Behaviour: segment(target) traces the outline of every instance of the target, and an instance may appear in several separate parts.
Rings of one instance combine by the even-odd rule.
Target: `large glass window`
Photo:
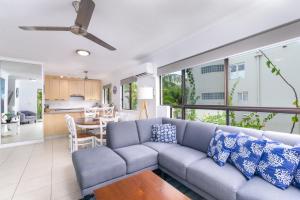
[[[111,88],[109,85],[108,87],[104,87],[103,90],[104,104],[110,104],[111,102]]]
[[[122,87],[122,108],[128,110],[136,110],[137,108],[137,83],[135,82],[131,82],[133,83],[123,84]]]
[[[220,125],[225,125],[226,123],[226,112],[221,110],[213,110],[195,109],[186,109],[186,115],[185,113],[186,119],[193,121],[201,121],[209,123],[214,123]]]
[[[300,41],[295,40],[292,42],[288,42],[283,45],[274,45],[245,53],[229,57],[223,60],[215,61],[207,64],[203,64],[174,73],[165,75],[161,77],[162,85],[162,103],[173,106],[172,113],[172,118],[184,118],[190,120],[197,120],[219,124],[225,124],[234,126],[294,133],[300,133],[299,119],[300,113],[300,80],[299,76],[300,72],[300,56],[298,55],[300,51]]]
[[[232,91],[230,105],[237,106],[273,107],[296,107],[293,103],[296,100],[294,90],[295,88],[296,93],[300,95],[300,85],[299,72],[300,58],[298,55],[300,51],[300,42],[295,42],[280,46],[263,49],[260,51],[256,51],[233,57],[229,57],[229,65],[231,69],[229,72],[229,90]]]
[[[171,74],[164,75],[161,77],[162,99],[162,104],[165,105],[174,105],[172,106],[181,105],[182,103],[182,73],[180,70],[179,72],[169,73]]]
[[[171,112],[171,117],[174,119],[182,119],[182,109],[180,108],[172,108],[171,110],[172,114]]]
[[[185,104],[192,105],[224,105],[225,101],[224,84],[224,60],[219,60],[221,61],[217,61],[205,64],[192,68],[185,70],[185,84],[186,88],[185,93],[187,102]]]
[[[269,112],[258,112],[236,111],[231,111],[229,115],[230,119],[230,125],[235,126],[250,128],[267,130],[274,131],[286,132],[288,133],[292,131],[295,133],[299,134],[300,130],[299,123],[296,123],[294,127],[291,119],[295,116],[292,114],[277,113]]]

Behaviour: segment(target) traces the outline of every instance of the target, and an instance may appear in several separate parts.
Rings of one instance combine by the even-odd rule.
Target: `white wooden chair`
[[[76,125],[73,118],[69,115],[66,115],[65,117],[67,124],[68,128],[70,135],[69,133],[70,144],[70,148],[71,152],[77,151],[79,147],[85,147],[90,146],[94,147],[94,138],[92,135],[84,133],[77,133]]]
[[[112,107],[105,107],[103,108],[103,112],[102,116],[105,117],[113,117],[114,115],[114,106],[110,106]]]
[[[108,122],[118,122],[119,118],[120,117],[100,117],[99,119],[100,125],[100,129],[99,134],[96,134],[95,137],[95,146],[101,146],[105,144],[106,146],[106,127]]]
[[[99,109],[97,108],[84,108],[84,117],[87,118],[96,118],[99,112]]]

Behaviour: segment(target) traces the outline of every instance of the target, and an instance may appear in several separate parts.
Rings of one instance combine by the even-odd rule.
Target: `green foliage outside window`
[[[40,89],[38,89],[37,94],[37,119],[42,119],[42,102],[43,104],[42,99],[42,90]]]
[[[138,105],[137,98],[137,84],[136,82],[132,82],[131,85],[131,108],[132,110],[136,110],[137,108],[137,103]]]
[[[168,105],[172,106],[181,105],[182,103],[182,98],[181,79],[181,75],[179,74],[169,74],[162,77],[162,90],[163,88],[162,95],[163,95],[162,97],[163,105]]]

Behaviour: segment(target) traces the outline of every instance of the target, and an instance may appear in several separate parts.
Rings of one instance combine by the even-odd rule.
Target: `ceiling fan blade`
[[[28,31],[70,31],[70,27],[50,27],[44,26],[46,27],[42,26],[19,26],[20,29]]]
[[[75,21],[75,25],[76,25],[85,29],[87,29],[89,25],[93,12],[95,5],[95,3],[91,0],[81,0],[79,6],[79,8],[77,16]]]
[[[112,51],[116,50],[116,48],[115,48],[103,41],[92,34],[88,33],[85,35],[83,35],[83,36],[92,41]]]

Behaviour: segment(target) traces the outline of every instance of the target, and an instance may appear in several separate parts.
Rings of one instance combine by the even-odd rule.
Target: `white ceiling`
[[[43,62],[46,73],[64,75],[83,76],[82,70],[88,70],[90,77],[100,78],[110,73],[116,69],[121,69],[138,64],[144,57],[157,51],[199,30],[203,29],[213,23],[235,12],[239,11],[248,5],[256,2],[259,0],[191,0],[187,1],[181,0],[129,0],[125,1],[115,0],[94,0],[96,6],[88,31],[94,34],[118,49],[117,51],[109,51],[93,43],[86,39],[67,32],[39,32],[23,31],[17,28],[19,25],[64,26],[71,26],[74,22],[76,14],[71,4],[72,0],[1,0],[0,13],[0,56],[11,57]],[[87,57],[80,57],[74,53],[76,49],[86,49],[91,51],[91,56]]]

